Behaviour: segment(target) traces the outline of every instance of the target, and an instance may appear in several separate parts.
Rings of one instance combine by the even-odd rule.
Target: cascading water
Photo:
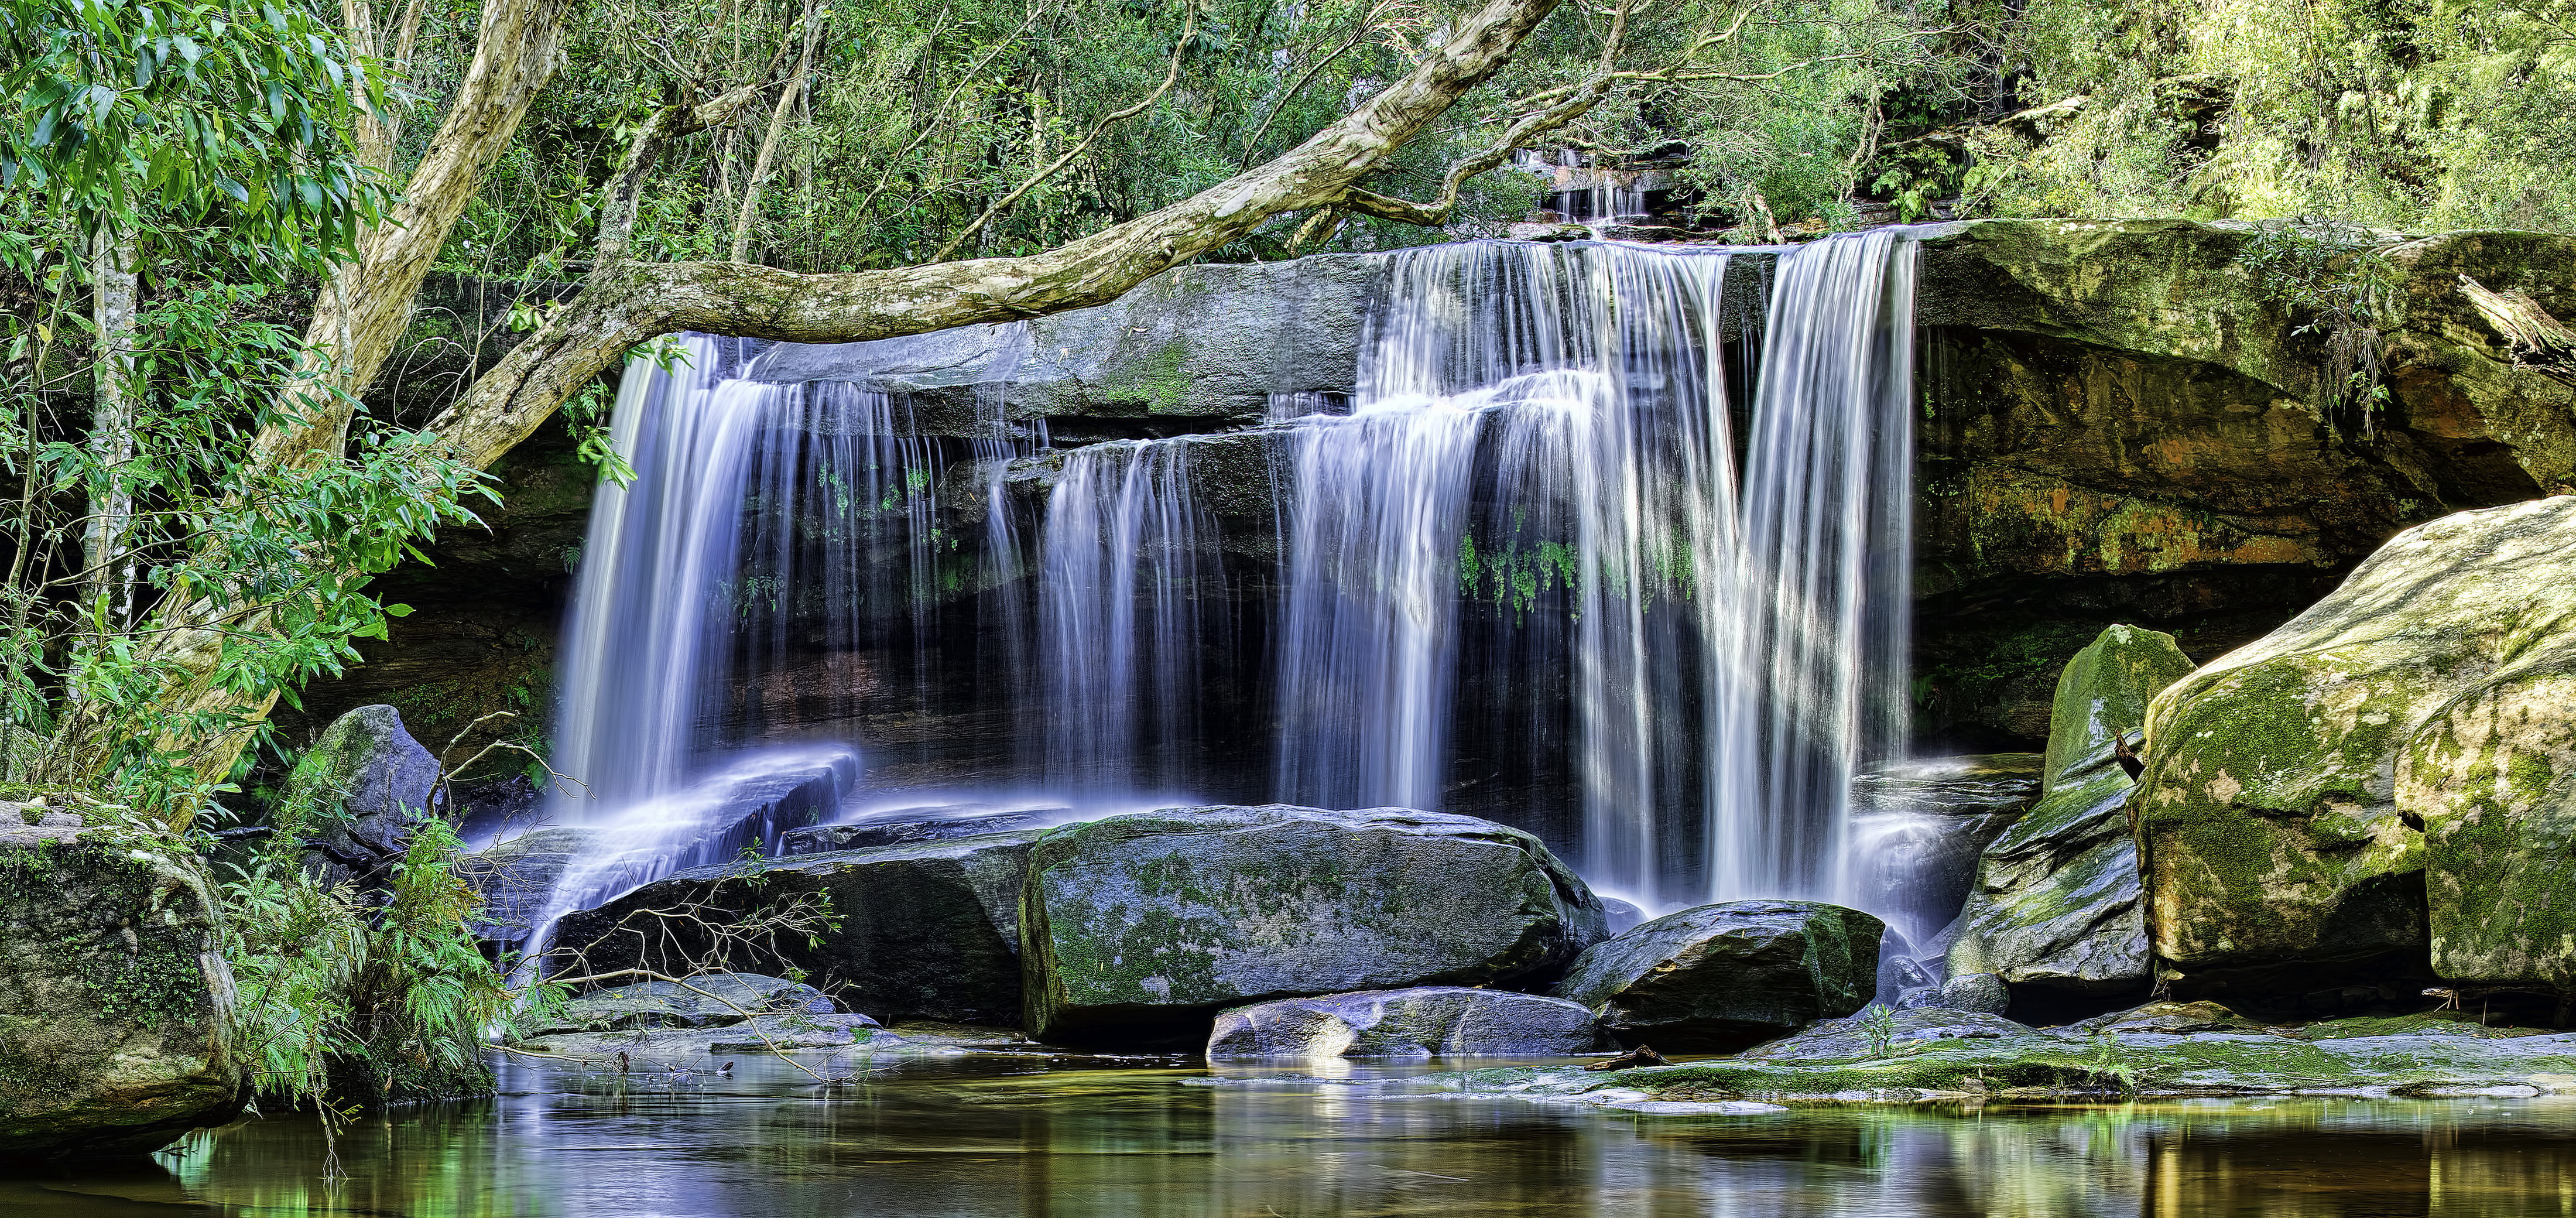
[[[938,450],[899,418],[900,402],[838,382],[774,385],[747,376],[763,345],[691,334],[667,362],[633,360],[619,391],[611,441],[635,474],[631,483],[603,480],[597,491],[567,632],[549,811],[557,823],[591,828],[582,856],[558,879],[536,929],[565,913],[681,868],[721,860],[748,846],[774,850],[781,832],[836,807],[859,776],[856,752],[834,743],[787,743],[850,717],[848,702],[869,676],[834,662],[856,651],[866,612],[918,604],[936,570]]]
[[[1722,333],[1729,254],[1669,254],[1619,246],[1450,245],[1399,254],[1385,311],[1369,335],[1354,413],[1299,421],[1282,632],[1278,798],[1327,804],[1438,807],[1451,780],[1462,611],[1491,614],[1487,647],[1527,663],[1569,670],[1572,739],[1549,738],[1544,716],[1523,726],[1532,747],[1571,751],[1583,818],[1573,849],[1596,884],[1659,905],[1759,895],[1859,899],[1841,883],[1841,826],[1852,768],[1897,747],[1905,630],[1911,251],[1891,234],[1822,242],[1784,255],[1754,402],[1747,488],[1737,494]]]
[[[902,700],[903,671],[860,635],[908,628],[915,706],[935,695],[922,656],[972,643],[932,610],[962,596],[1013,677],[976,706],[1017,724],[1019,775],[1079,804],[1204,793],[1266,770],[1270,797],[1305,804],[1462,809],[1526,825],[1561,846],[1597,885],[1659,908],[1747,896],[1833,897],[1870,907],[1840,857],[1852,769],[1897,749],[1903,710],[1912,245],[1901,234],[1830,238],[1768,258],[1595,244],[1463,243],[1390,255],[1382,306],[1367,319],[1355,394],[1279,393],[1254,432],[1090,444],[1015,466],[998,389],[1028,357],[1021,329],[890,354],[947,372],[950,348],[1010,356],[976,380],[975,414],[990,435],[957,452],[919,436],[906,399],[859,388],[875,348],[805,349],[690,337],[685,368],[631,368],[614,427],[638,480],[600,491],[569,636],[556,765],[576,781],[557,818],[577,822],[614,807],[662,844],[598,860],[583,889],[629,885],[694,855],[680,844],[724,817],[702,798],[749,745],[811,737],[859,739],[855,688]],[[936,489],[960,459],[973,462],[982,544],[965,555]],[[1032,478],[1049,489],[1041,512],[1011,502]],[[1214,455],[1247,451],[1265,463],[1217,471]],[[902,789],[901,766],[879,767],[872,784]]]
[[[1910,636],[1913,248],[1894,233],[1882,232],[1810,245],[1783,259],[1773,298],[1747,467],[1735,581],[1749,611],[1732,618],[1728,714],[1709,768],[1719,781],[1710,806],[1711,894],[1721,900],[1761,896],[1816,896],[1870,905],[1874,894],[1854,892],[1846,835],[1852,776],[1862,763],[1901,755],[1906,725],[1905,683]]]
[[[1173,749],[1194,735],[1200,722],[1201,654],[1223,648],[1225,618],[1201,609],[1223,584],[1217,522],[1196,504],[1190,483],[1189,440],[1094,445],[1070,452],[1048,502],[1040,575],[1040,632],[1043,670],[1053,675],[1045,690],[1046,779],[1051,787],[1074,795],[1111,797],[1183,790],[1191,773]]]

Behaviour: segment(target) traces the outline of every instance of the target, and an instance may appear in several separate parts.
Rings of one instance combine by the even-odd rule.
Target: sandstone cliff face
[[[1938,746],[2033,748],[2048,735],[2049,691],[2062,665],[2113,621],[2167,631],[2201,662],[2264,633],[2331,590],[2346,571],[2393,533],[2451,511],[2523,500],[2576,478],[2576,415],[2566,383],[2515,364],[2504,342],[2459,292],[2462,274],[2576,318],[2576,239],[2509,233],[2444,234],[2384,250],[2399,273],[2395,318],[2383,326],[2387,395],[2367,429],[2317,409],[2321,340],[2247,268],[2249,230],[2170,219],[2107,222],[1979,221],[1926,227],[1919,303],[1918,680],[1923,732]],[[1283,453],[1258,426],[1274,393],[1328,401],[1352,392],[1363,318],[1383,291],[1385,258],[1334,254],[1279,265],[1183,267],[1110,305],[1029,323],[807,352],[767,374],[805,376],[867,364],[869,386],[906,396],[921,434],[949,440],[939,499],[954,537],[984,537],[987,468],[960,438],[1048,436],[1060,451],[1105,440],[1209,434],[1192,470],[1256,632],[1278,539],[1270,490]],[[454,530],[434,552],[439,565],[388,575],[383,591],[416,608],[346,676],[307,689],[305,714],[279,716],[294,740],[361,703],[392,702],[434,751],[479,714],[510,708],[530,717],[488,725],[455,754],[470,754],[491,731],[535,732],[547,714],[553,643],[582,533],[591,474],[559,435],[515,452],[498,472],[505,497],[489,532]],[[990,771],[1016,730],[989,695],[1012,679],[999,654],[921,678],[905,628],[840,664],[890,692],[841,730],[888,742],[916,778]],[[409,414],[479,358],[471,331],[500,310],[462,285],[413,365],[384,390]],[[935,610],[930,633],[961,638],[988,629],[996,589],[974,585]],[[1033,519],[1063,462],[1046,456],[1013,467],[1005,508]],[[1766,256],[1741,254],[1730,276],[1729,333],[1760,314]]]
[[[1933,728],[2028,738],[2044,728],[2046,678],[2108,620],[2145,623],[2171,632],[2201,661],[2255,637],[2330,590],[2343,573],[2398,530],[2456,510],[2523,500],[2566,482],[2576,455],[2576,419],[2566,383],[2514,365],[2504,341],[2458,290],[2464,273],[2491,288],[2524,292],[2559,315],[2576,314],[2576,240],[2527,234],[2465,232],[2407,242],[2382,251],[2397,273],[2394,320],[2381,325],[2386,395],[2364,428],[2357,410],[2330,419],[2317,405],[2324,337],[2270,293],[2249,262],[2253,230],[2169,219],[2109,222],[1991,221],[1946,226],[1927,243],[1917,323],[1923,328],[1917,555],[1923,653],[1916,671],[1932,685]]]

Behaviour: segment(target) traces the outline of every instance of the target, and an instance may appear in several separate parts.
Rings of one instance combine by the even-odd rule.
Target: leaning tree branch
[[[1489,0],[1421,64],[1349,114],[1282,156],[1177,203],[1045,253],[841,274],[802,274],[733,262],[629,263],[595,268],[578,295],[512,351],[430,426],[459,458],[485,468],[532,432],[566,399],[651,337],[682,330],[813,343],[852,342],[1033,317],[1107,302],[1155,274],[1239,238],[1273,217],[1335,203],[1465,94],[1491,76],[1560,0]]]
[[[1144,216],[1034,256],[987,258],[860,273],[804,274],[733,262],[643,263],[603,259],[583,281],[581,289],[429,426],[450,455],[485,469],[538,428],[567,399],[652,337],[682,330],[823,344],[886,338],[979,323],[1009,321],[1107,303],[1147,278],[1238,239],[1278,215],[1333,204],[1501,67],[1560,0],[1495,0],[1454,27],[1420,65],[1280,158]],[[137,658],[167,673],[156,709],[173,722],[242,724],[241,729],[161,741],[163,749],[186,752],[193,770],[211,785],[232,769],[251,727],[267,715],[278,691],[237,691],[219,679],[227,632],[209,625],[238,619],[240,630],[274,630],[271,614],[238,615],[228,589],[173,589],[151,655]],[[386,347],[462,198],[422,215],[423,227],[380,243],[369,257],[369,316],[386,323]],[[496,12],[528,35],[528,50],[501,92],[532,98],[561,46],[561,8],[571,0],[497,0],[487,7],[478,71],[494,40]],[[286,469],[305,461],[336,458],[353,398],[310,411],[262,437],[256,466]],[[443,135],[463,125],[490,136],[496,128],[464,120],[467,100],[483,123],[497,125],[501,144],[526,108],[469,89],[451,113]],[[57,740],[107,740],[117,731],[116,711],[95,700],[66,715]],[[439,154],[462,169],[482,167],[468,149]],[[338,425],[308,422],[335,409]]]
[[[1439,199],[1427,205],[1353,188],[1339,201],[1349,211],[1426,227],[1444,226],[1454,213],[1465,182],[1496,167],[1538,137],[1573,121],[1599,103],[1622,75],[1615,70],[1616,59],[1624,47],[1629,9],[1628,0],[1622,0],[1614,14],[1595,73],[1559,103],[1516,119],[1490,146],[1452,166],[1444,176]]]

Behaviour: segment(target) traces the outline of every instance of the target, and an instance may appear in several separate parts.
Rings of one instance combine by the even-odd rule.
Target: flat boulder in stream
[[[1209,1058],[1292,1057],[1564,1056],[1592,1052],[1600,1041],[1591,1010],[1579,1004],[1539,995],[1462,987],[1420,987],[1280,1000],[1221,1012],[1206,1050]]]
[[[1606,932],[1602,901],[1531,834],[1474,818],[1399,809],[1336,811],[1273,805],[1179,808],[1109,817],[1053,830],[1033,850],[1020,927],[1028,976],[1024,1006],[1027,1028],[1037,1039],[1073,1043],[1198,1046],[1220,1009],[1279,998],[1432,985],[1542,984]]]
[[[571,1000],[536,1029],[536,1035],[641,1029],[722,1027],[770,1014],[838,1014],[839,1006],[817,989],[791,980],[754,974],[720,972],[693,976],[681,981],[652,980],[594,991]]]
[[[694,868],[656,880],[594,909],[568,915],[557,925],[556,947],[578,949],[586,973],[642,966],[673,974],[689,972],[717,946],[707,934],[653,912],[682,910],[720,923],[825,901],[838,924],[812,933],[779,934],[758,947],[764,965],[793,966],[847,1007],[883,1019],[917,1017],[977,1024],[1010,1024],[1017,1016],[1021,989],[1017,944],[1017,901],[1030,850],[1042,831],[1028,830],[949,840]]]
[[[945,840],[1039,827],[1070,814],[1070,809],[1060,807],[1004,809],[980,803],[904,808],[876,814],[854,822],[822,825],[792,830],[783,835],[777,854],[798,855]]]
[[[1584,952],[1554,994],[1595,1009],[1605,1030],[1625,1045],[1647,1044],[1663,1052],[1727,1052],[1775,1038],[1817,1021],[1852,1014],[1868,1003],[1875,989],[1883,922],[1868,913],[1816,901],[1739,901],[1700,906],[1653,919]]]

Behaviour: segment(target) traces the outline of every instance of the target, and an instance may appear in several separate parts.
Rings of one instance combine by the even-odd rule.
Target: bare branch
[[[774,108],[745,188],[745,193],[733,230],[730,251],[731,261],[746,261],[751,224],[757,214],[761,192],[772,171],[777,148],[795,101],[803,94],[824,24],[823,13],[818,0],[806,0],[803,49],[793,73]]]

